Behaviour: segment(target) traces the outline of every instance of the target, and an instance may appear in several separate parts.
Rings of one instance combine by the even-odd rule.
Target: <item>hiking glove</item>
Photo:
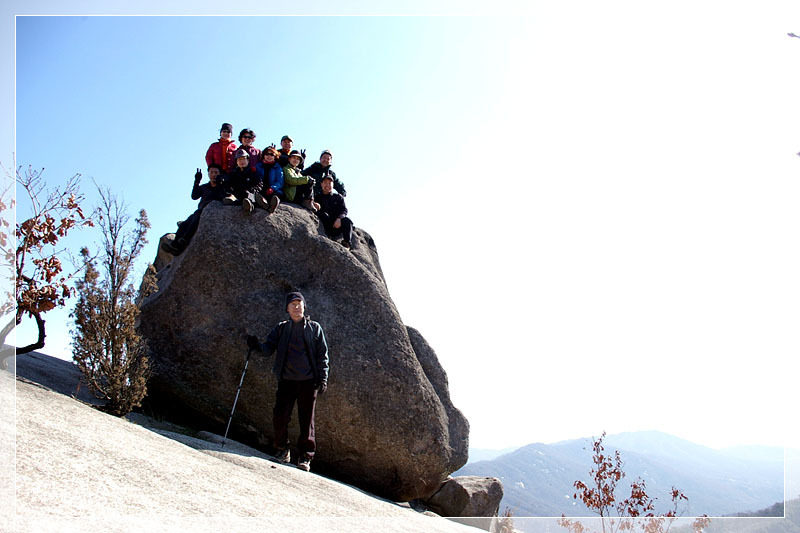
[[[196,173],[194,176],[195,182],[199,182],[202,178],[202,174],[200,169],[198,168]]]
[[[326,392],[327,388],[327,381],[323,381],[318,382],[317,390],[319,395],[323,394]]]
[[[247,338],[247,344],[250,349],[256,350],[260,348],[260,345],[257,337],[252,335],[248,335]]]

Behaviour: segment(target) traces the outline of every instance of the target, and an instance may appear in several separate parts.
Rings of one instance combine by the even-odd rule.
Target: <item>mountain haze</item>
[[[673,485],[690,498],[684,514],[718,516],[744,511],[765,508],[784,498],[784,469],[782,449],[759,448],[757,453],[747,455],[747,449],[715,450],[658,431],[649,431],[606,436],[604,443],[606,453],[620,450],[626,477],[619,485],[621,492],[629,490],[630,483],[638,476],[645,480],[648,494],[656,499],[656,512],[666,512],[670,502],[669,491]],[[573,497],[575,480],[588,481],[592,467],[591,438],[548,444],[531,444],[488,461],[470,462],[453,475],[493,475],[504,481],[505,495],[500,508],[510,507],[515,516],[592,516],[592,512]]]

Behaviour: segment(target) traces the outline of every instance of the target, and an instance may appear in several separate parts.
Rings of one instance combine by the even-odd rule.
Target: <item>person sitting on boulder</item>
[[[292,151],[293,143],[293,139],[288,135],[284,135],[280,140],[281,148],[279,151],[279,163],[282,168],[289,164],[289,156]],[[302,170],[304,167],[305,151],[304,149],[299,152],[301,156],[301,160],[298,168]]]
[[[256,136],[253,130],[245,128],[240,133],[238,138],[241,144],[240,150],[244,149],[247,153],[249,157],[249,164],[252,169],[255,170],[258,163],[261,159],[261,150],[255,147],[254,143]],[[235,152],[231,157],[229,164],[231,169],[235,168]]]
[[[342,196],[346,196],[346,191],[342,182],[338,180],[335,173],[331,168],[332,155],[331,151],[326,149],[320,154],[320,160],[302,171],[303,175],[314,177],[316,183],[314,191],[315,197],[322,194],[321,186],[323,177],[329,175],[332,177],[334,190]]]
[[[295,402],[298,406],[298,416],[300,431],[297,444],[299,454],[297,467],[308,472],[316,450],[314,415],[317,396],[327,390],[329,371],[329,359],[328,348],[323,330],[320,324],[305,316],[305,300],[301,292],[290,292],[286,298],[286,308],[291,320],[282,321],[272,328],[264,343],[260,343],[256,336],[247,335],[247,346],[264,357],[269,357],[278,350],[272,370],[278,381],[273,417],[274,443],[278,460],[284,463],[290,462],[290,457],[288,428]]]
[[[288,158],[289,164],[283,168],[284,178],[284,197],[286,201],[303,206],[315,212],[319,209],[319,205],[314,200],[313,190],[314,180],[313,178],[302,175],[299,166],[303,159],[300,152],[293,149]]]
[[[202,210],[212,201],[222,201],[225,195],[225,189],[223,185],[219,166],[213,163],[208,169],[209,182],[200,186],[202,175],[199,167],[194,177],[194,184],[191,195],[192,200],[200,200],[196,211],[185,220],[179,223],[172,243],[164,242],[161,246],[162,250],[176,256],[182,253],[197,230]]]
[[[319,218],[328,237],[334,239],[340,234],[343,236],[342,245],[347,248],[351,248],[352,228],[353,228],[352,221],[346,216],[348,212],[345,203],[344,197],[333,190],[333,177],[330,175],[325,175],[322,179],[321,187],[322,193],[315,198],[320,207],[316,214]]]
[[[282,167],[277,163],[278,155],[277,150],[273,147],[267,147],[261,153],[262,157],[256,168],[263,185],[260,193],[256,198],[256,205],[268,210],[269,213],[273,213],[280,203],[283,192],[284,177]]]
[[[236,168],[229,173],[226,178],[226,196],[223,200],[223,204],[228,205],[242,205],[244,211],[249,214],[253,212],[256,200],[256,194],[261,191],[262,184],[258,174],[249,164],[249,156],[246,150],[240,148],[236,153]]]
[[[236,143],[231,140],[232,130],[232,125],[228,123],[223,123],[220,130],[220,139],[216,142],[212,143],[209,147],[206,154],[206,160],[207,166],[218,165],[224,174],[233,169],[234,165],[231,163],[231,159],[237,148]]]

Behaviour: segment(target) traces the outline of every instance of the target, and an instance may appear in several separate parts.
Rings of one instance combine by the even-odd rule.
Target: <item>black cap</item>
[[[298,300],[302,301],[305,306],[305,300],[303,296],[300,292],[291,292],[286,295],[286,300],[285,304],[288,308],[288,305],[292,302],[296,300]]]
[[[298,150],[292,150],[288,155],[289,158],[293,157],[291,156],[296,156],[300,158],[301,161],[304,161],[304,159],[300,151]]]
[[[226,130],[231,132],[232,134],[233,129],[232,125],[229,123],[223,123],[220,129],[220,131]]]

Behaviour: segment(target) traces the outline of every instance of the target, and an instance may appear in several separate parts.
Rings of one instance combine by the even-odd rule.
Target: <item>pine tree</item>
[[[146,392],[149,364],[146,354],[146,341],[135,331],[140,308],[136,305],[136,292],[129,280],[133,272],[134,261],[146,243],[146,233],[150,225],[145,211],[141,209],[133,230],[125,230],[130,218],[125,212],[125,205],[107,189],[100,189],[101,204],[99,210],[103,239],[100,253],[102,264],[99,270],[87,247],[81,250],[84,266],[83,278],[75,282],[79,300],[72,314],[77,329],[73,330],[73,357],[91,391],[99,398],[108,401],[104,409],[111,414],[122,416],[141,404]],[[152,270],[148,269],[148,276],[152,276]],[[152,285],[150,280],[144,286]]]

